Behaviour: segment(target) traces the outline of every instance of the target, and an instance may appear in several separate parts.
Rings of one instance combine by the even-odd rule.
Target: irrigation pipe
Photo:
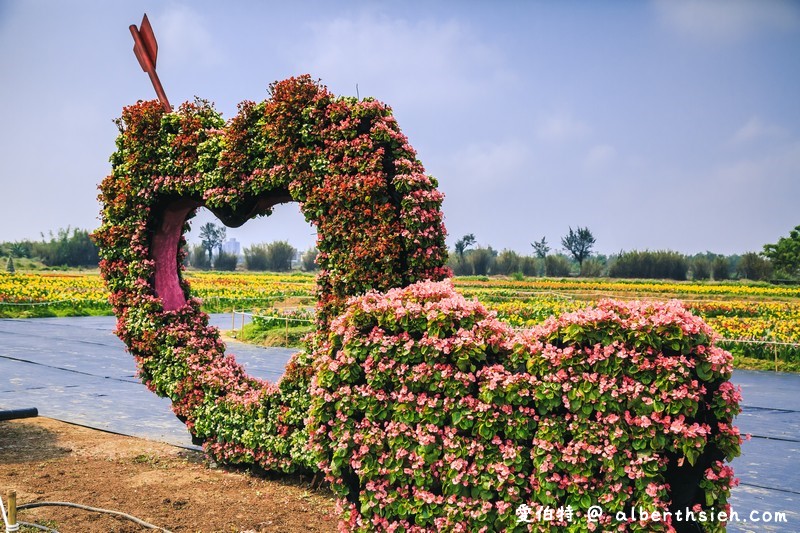
[[[131,515],[121,512],[107,509],[97,508],[69,502],[48,502],[34,502],[17,506],[18,510],[28,509],[46,506],[57,506],[68,507],[117,516],[134,522],[143,527],[150,529],[159,530],[165,533],[173,533],[168,530],[151,524]]]

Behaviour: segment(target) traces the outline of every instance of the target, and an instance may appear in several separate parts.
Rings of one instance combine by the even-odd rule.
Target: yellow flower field
[[[455,278],[455,286],[467,296],[477,298],[513,326],[523,328],[535,325],[551,315],[575,310],[606,297],[626,299],[680,299],[694,312],[702,317],[725,339],[800,343],[800,288],[760,284],[676,282],[627,280],[530,278],[520,281],[503,278]],[[110,313],[106,290],[98,273],[54,273],[0,274],[0,317],[100,314]],[[203,300],[207,310],[214,312],[270,307],[277,303],[290,301],[309,306],[313,301],[315,284],[313,275],[305,274],[186,272],[185,276],[192,286],[193,295]],[[778,348],[783,359],[800,362],[800,346],[740,344],[741,352],[756,357],[770,358]]]

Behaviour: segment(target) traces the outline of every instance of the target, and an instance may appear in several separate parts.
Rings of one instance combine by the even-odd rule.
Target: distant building
[[[241,243],[234,238],[229,238],[222,246],[222,251],[228,254],[233,254],[239,257],[241,250]]]

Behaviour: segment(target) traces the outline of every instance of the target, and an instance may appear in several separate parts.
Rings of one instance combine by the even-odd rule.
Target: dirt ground
[[[257,533],[334,532],[336,528],[333,498],[326,490],[310,490],[308,479],[288,478],[265,479],[247,473],[216,468],[209,464],[202,453],[160,443],[106,433],[41,417],[0,422],[0,495],[11,489],[17,490],[18,504],[40,501],[63,501],[124,512],[172,532],[223,532]],[[43,524],[62,533],[79,532],[139,532],[147,529],[121,518],[66,507],[42,507],[19,511],[18,520]]]

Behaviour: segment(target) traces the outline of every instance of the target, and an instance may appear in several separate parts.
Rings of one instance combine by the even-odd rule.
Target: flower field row
[[[0,274],[0,316],[11,314],[13,309],[34,309],[41,305],[55,311],[64,309],[68,312],[58,314],[81,314],[80,309],[95,308],[111,314],[111,308],[108,302],[109,294],[98,274],[92,273],[45,274]],[[314,277],[309,275],[222,273],[190,272],[184,276],[191,284],[193,295],[204,301],[206,309],[211,312],[228,311],[234,308],[248,308],[269,306],[276,302],[295,297],[307,299],[313,298],[315,286]],[[76,313],[68,313],[71,307]]]
[[[457,278],[454,285],[467,296],[476,298],[514,327],[525,328],[541,323],[550,316],[577,310],[608,296],[649,299],[681,298],[692,311],[702,317],[723,339],[771,341],[786,343],[800,343],[800,290],[796,287],[779,287],[756,285],[638,281],[530,279],[526,280]],[[88,310],[110,313],[106,291],[99,276],[92,273],[46,273],[42,274],[0,274],[0,316],[38,316],[44,314],[86,314]],[[314,297],[315,283],[313,275],[300,274],[188,272],[184,275],[191,284],[193,294],[204,302],[204,308],[212,312],[271,307],[276,303],[292,299],[309,305]],[[800,349],[796,347],[743,344],[725,347],[736,353],[770,360],[778,349],[781,360],[800,361]]]

